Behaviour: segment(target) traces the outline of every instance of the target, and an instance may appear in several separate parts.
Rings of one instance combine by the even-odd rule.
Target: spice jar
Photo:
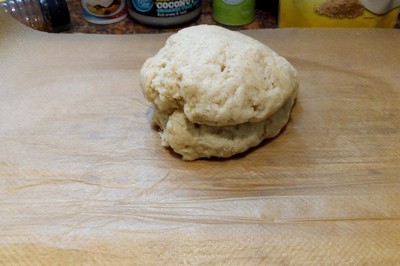
[[[251,22],[255,19],[255,0],[213,0],[212,7],[213,7],[212,16],[215,21],[222,24],[232,26],[238,26],[245,25]]]
[[[115,23],[121,21],[127,17],[127,12],[126,7],[125,0],[81,0],[81,5],[84,19],[91,23],[98,24],[106,24]]]

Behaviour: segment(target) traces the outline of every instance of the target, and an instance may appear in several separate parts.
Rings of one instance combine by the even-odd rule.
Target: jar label
[[[117,22],[122,20],[127,17],[127,12],[124,0],[81,0],[81,5],[83,13],[83,17],[88,21],[92,23],[99,24],[105,24]]]
[[[152,0],[132,0],[132,2],[135,8],[140,12],[147,12],[151,10],[153,6],[154,5]]]
[[[212,3],[213,4],[212,15],[213,19],[219,23],[226,25],[235,26],[245,25],[249,23],[255,19],[255,4],[256,0],[213,0]]]
[[[200,7],[200,0],[130,0],[130,8],[134,11],[138,13],[146,16],[159,17],[173,17],[183,15],[195,10]]]

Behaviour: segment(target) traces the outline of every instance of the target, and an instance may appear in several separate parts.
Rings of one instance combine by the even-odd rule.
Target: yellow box
[[[358,0],[280,0],[279,27],[324,27],[347,28],[392,28],[395,26],[399,13],[399,7],[395,8],[382,15],[375,14],[366,9]],[[383,1],[391,1],[389,0],[380,0]]]

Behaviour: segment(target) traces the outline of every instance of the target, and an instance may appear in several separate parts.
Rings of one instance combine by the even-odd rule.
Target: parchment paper
[[[366,265],[400,265],[400,73],[399,30],[281,29],[248,31],[244,33],[262,41],[290,61],[299,71],[300,93],[289,124],[279,136],[242,155],[226,160],[201,160],[186,163],[170,151],[161,147],[158,133],[150,127],[147,118],[148,104],[142,95],[138,82],[138,72],[144,60],[162,47],[168,35],[122,35],[49,34],[28,29],[1,12],[0,26],[0,264],[5,265],[230,265]]]

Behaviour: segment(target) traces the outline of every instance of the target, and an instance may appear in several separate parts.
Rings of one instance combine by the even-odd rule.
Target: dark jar
[[[201,0],[127,0],[128,14],[135,20],[146,25],[160,27],[166,27],[180,25],[192,21],[200,15],[201,11]]]
[[[11,14],[16,19],[22,23],[36,30],[48,32],[59,32],[71,30],[71,23],[69,9],[65,0],[0,0],[1,8],[7,13]]]

